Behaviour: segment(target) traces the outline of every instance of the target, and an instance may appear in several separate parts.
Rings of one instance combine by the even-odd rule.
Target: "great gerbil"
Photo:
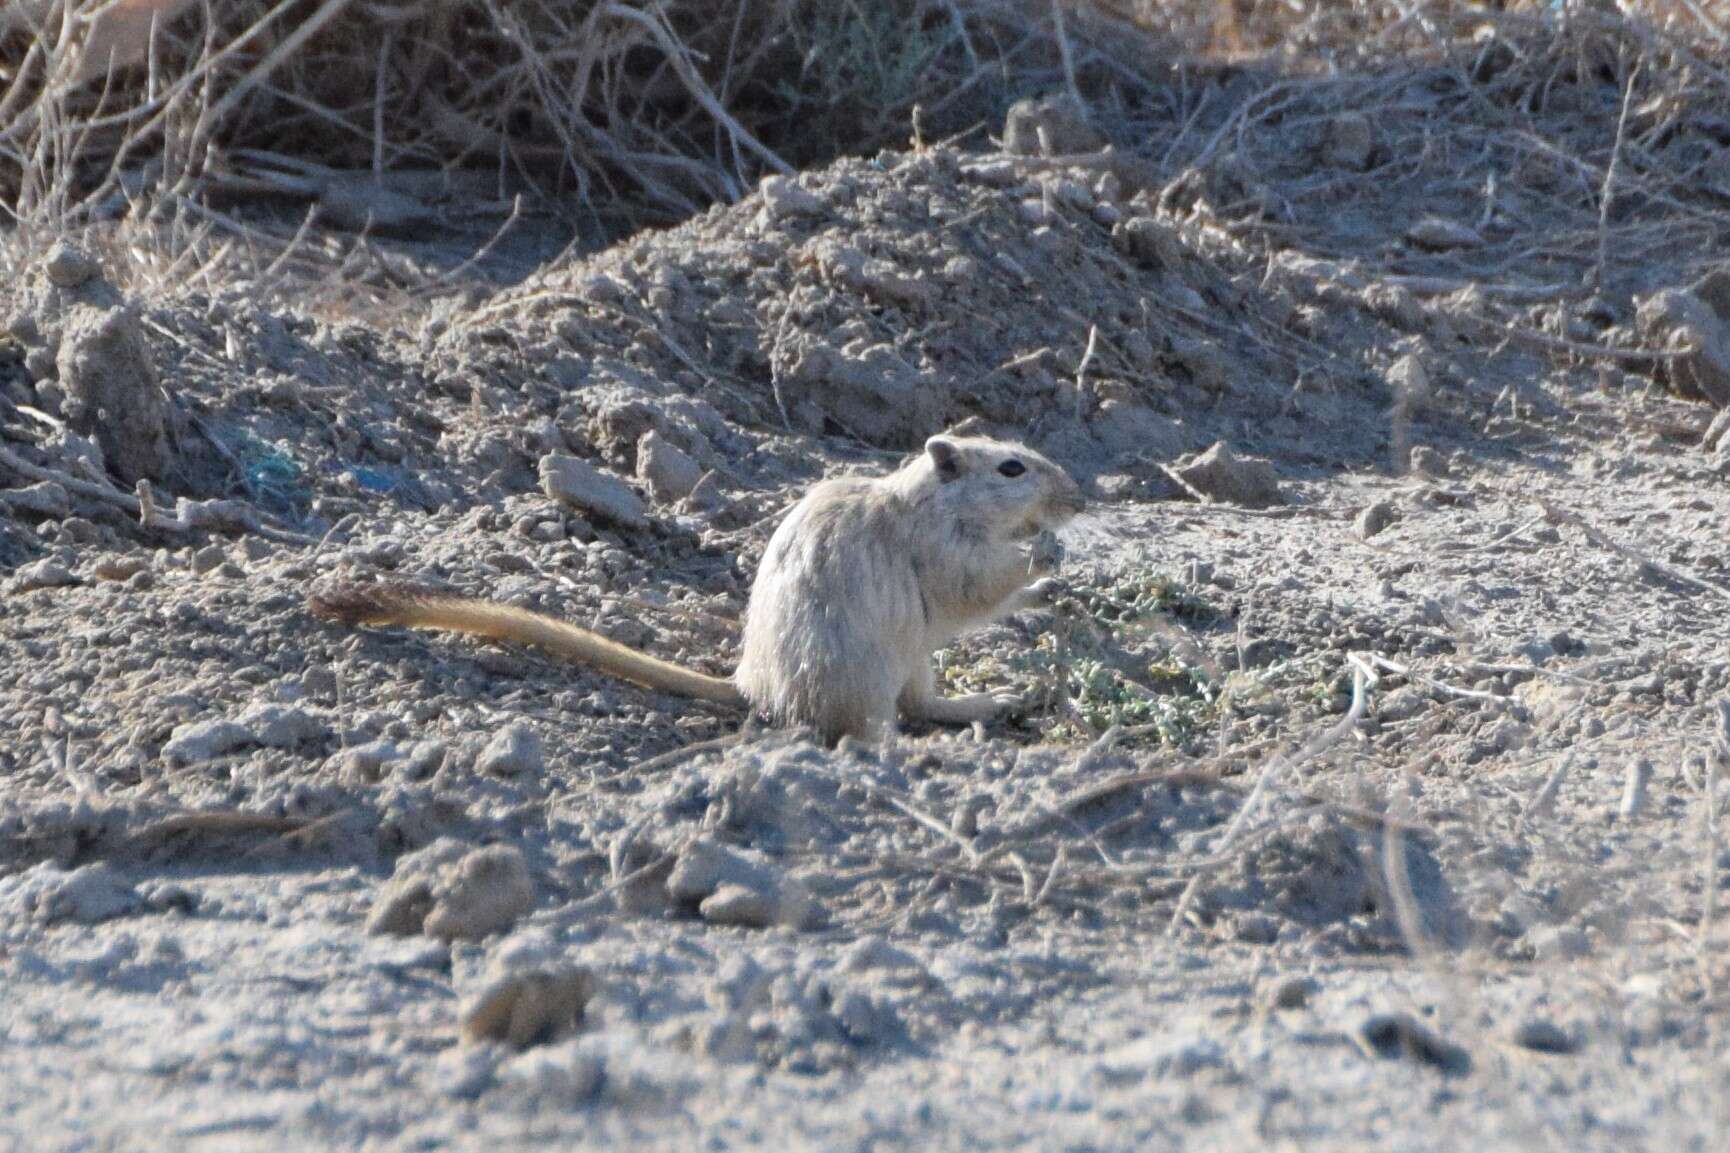
[[[778,526],[761,561],[746,612],[741,663],[731,679],[707,676],[655,658],[545,614],[399,583],[345,584],[309,597],[315,615],[354,624],[389,624],[448,630],[536,645],[645,687],[754,709],[779,725],[812,727],[825,739],[873,735],[902,715],[946,724],[991,719],[1017,700],[1011,693],[983,693],[945,699],[935,689],[931,655],[960,634],[1039,602],[1050,589],[1051,558],[1031,545],[1084,509],[1080,488],[1060,466],[1020,444],[976,437],[934,436],[923,453],[887,477],[830,479],[812,487]]]

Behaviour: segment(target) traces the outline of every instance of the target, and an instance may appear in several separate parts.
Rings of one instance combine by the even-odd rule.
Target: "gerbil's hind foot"
[[[1024,701],[1019,694],[1008,691],[993,691],[948,698],[933,696],[917,702],[909,711],[914,716],[937,723],[961,725],[991,721],[1024,708]]]

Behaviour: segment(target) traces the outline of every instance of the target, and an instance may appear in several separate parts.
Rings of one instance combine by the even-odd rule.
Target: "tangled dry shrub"
[[[211,191],[293,194],[336,173],[445,175],[465,170],[496,174],[495,187],[530,188],[592,220],[674,218],[740,195],[759,175],[904,137],[915,104],[934,133],[972,126],[1020,90],[1046,86],[1062,72],[1106,67],[1127,82],[1136,72],[1091,47],[1060,54],[1049,31],[1052,9],[1036,0],[892,0],[854,5],[812,0],[323,0],[23,0],[0,13],[0,205],[21,220],[54,222],[116,212],[149,189],[170,200]]]
[[[1491,5],[1472,0],[1419,0],[1415,4],[1378,0],[1093,0],[1093,6],[1126,24],[1163,30],[1195,55],[1244,59],[1273,57],[1319,65],[1408,55],[1414,50],[1435,49],[1470,39],[1479,29],[1517,23],[1637,20],[1667,31],[1699,37],[1722,46],[1730,43],[1730,3],[1722,0],[1503,0]]]

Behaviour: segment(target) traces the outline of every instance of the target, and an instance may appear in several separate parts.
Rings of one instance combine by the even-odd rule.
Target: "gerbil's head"
[[[938,484],[939,500],[958,514],[976,523],[982,523],[1008,537],[1021,538],[1061,526],[1086,506],[1079,485],[1059,465],[1022,444],[985,438],[939,435],[926,441],[925,452]]]

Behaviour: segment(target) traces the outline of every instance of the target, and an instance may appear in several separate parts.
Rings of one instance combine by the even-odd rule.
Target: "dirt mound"
[[[1174,218],[1111,168],[1071,168],[1015,156],[934,151],[839,163],[793,180],[773,180],[741,204],[547,273],[453,321],[436,346],[442,354],[584,408],[598,449],[620,467],[634,468],[635,440],[650,429],[673,437],[703,460],[719,420],[751,439],[808,435],[903,452],[944,427],[967,423],[1023,437],[1083,474],[1130,473],[1160,481],[1159,466],[1228,434],[1268,443],[1288,432],[1293,385],[1317,369],[1306,331],[1329,322],[1283,287],[1263,287],[1263,270],[1221,233]],[[1344,363],[1322,370],[1344,380],[1332,402],[1368,415],[1386,396]],[[1360,457],[1362,449],[1311,437],[1308,451]]]

